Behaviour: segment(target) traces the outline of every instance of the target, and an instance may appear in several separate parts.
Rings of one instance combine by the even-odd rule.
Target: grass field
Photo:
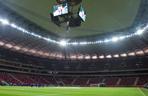
[[[73,87],[49,87],[41,88],[31,87],[33,88],[29,87],[0,87],[0,96],[148,96],[148,89],[140,88],[98,88],[100,87],[96,88],[89,88]]]

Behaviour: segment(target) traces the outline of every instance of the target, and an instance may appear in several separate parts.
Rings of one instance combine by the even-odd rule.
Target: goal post
[[[104,83],[100,83],[96,84],[90,84],[90,87],[105,87],[107,85]]]

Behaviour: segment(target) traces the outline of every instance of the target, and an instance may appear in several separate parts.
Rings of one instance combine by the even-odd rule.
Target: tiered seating
[[[106,85],[109,86],[116,86],[119,79],[118,77],[106,77],[105,80]]]
[[[65,85],[65,86],[69,86],[73,84],[72,83],[74,79],[72,78],[62,78],[62,80]]]
[[[14,76],[24,84],[35,84],[36,82],[32,80],[29,76],[30,75],[20,74],[13,74],[13,76]]]
[[[55,79],[56,78],[50,77],[46,76],[48,77],[43,77],[47,80],[45,81],[48,81],[50,85],[54,85],[54,86],[58,85]]]
[[[137,85],[139,85],[137,86],[143,85],[147,83],[148,83],[148,76],[142,76],[143,77],[140,77]]]
[[[10,85],[26,85],[24,86],[31,85],[50,85],[51,83],[49,82],[52,82],[53,85],[56,85],[54,80],[53,79],[46,76],[34,75],[21,74],[15,73],[16,74],[12,73],[11,74],[9,73],[0,73],[0,81],[1,85],[3,81],[4,82]]]
[[[81,86],[86,86],[88,84],[86,84],[88,80],[87,78],[78,78],[80,79],[76,79],[76,82],[75,80],[74,85]]]
[[[122,77],[121,79],[120,86],[134,86],[134,83],[136,79],[136,77]]]
[[[13,83],[11,84],[20,84],[20,82],[12,77],[10,74],[6,73],[0,73],[0,78],[1,82],[4,82],[9,84]]]
[[[47,84],[49,84],[49,81],[48,83],[46,79],[45,81],[45,77],[41,76],[29,76],[30,78],[31,79],[38,84],[44,84],[42,85]]]
[[[0,84],[2,85],[4,82],[6,86],[7,84],[11,85],[15,85],[30,86],[44,86],[49,85],[56,86],[60,85],[69,86],[90,86],[92,84],[97,84],[95,85],[102,83],[106,85],[107,86],[142,86],[147,83],[148,83],[148,76],[132,77],[120,77],[122,76],[116,77],[90,77],[92,78],[86,77],[70,77],[64,78],[54,77],[46,76],[36,75],[32,75],[17,73],[10,73],[0,72]]]
[[[90,78],[89,80],[89,84],[87,85],[93,84],[97,84],[102,83],[102,78]]]

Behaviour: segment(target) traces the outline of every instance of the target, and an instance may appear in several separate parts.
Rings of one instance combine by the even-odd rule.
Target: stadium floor
[[[47,87],[43,88],[29,87],[0,87],[0,96],[148,96],[148,89],[140,88],[98,88],[100,87],[96,88],[90,88],[74,87]]]

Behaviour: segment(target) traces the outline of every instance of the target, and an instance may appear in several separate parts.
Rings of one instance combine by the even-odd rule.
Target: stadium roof
[[[10,26],[5,26],[1,25],[1,21],[0,22],[0,46],[25,53],[39,54],[42,55],[44,54],[48,56],[47,57],[55,55],[60,57],[59,53],[60,54],[68,56],[73,55],[82,55],[80,54],[87,56],[87,55],[96,56],[94,55],[103,56],[107,56],[108,58],[112,57],[110,55],[118,54],[116,56],[117,58],[119,53],[125,56],[125,54],[130,52],[134,52],[137,50],[143,50],[143,49],[148,47],[148,35],[147,28],[144,33],[145,34],[135,36],[130,38],[126,38],[126,39],[119,42],[111,42],[101,43],[86,45],[84,43],[88,41],[95,41],[106,38],[128,34],[131,34],[137,31],[137,28],[147,25],[148,21],[148,1],[146,0],[141,0],[141,2],[138,0],[121,0],[110,0],[113,2],[119,3],[116,6],[111,6],[116,9],[112,9],[113,13],[116,12],[116,14],[120,13],[122,17],[117,17],[123,22],[120,22],[122,26],[118,23],[116,22],[115,24],[115,19],[109,15],[103,16],[98,19],[97,17],[100,16],[97,12],[93,14],[93,12],[98,10],[95,7],[99,7],[96,4],[91,1],[88,1],[90,5],[92,4],[93,6],[88,6],[85,0],[84,3],[88,12],[92,12],[92,14],[87,13],[88,15],[88,19],[84,25],[78,29],[72,29],[73,31],[69,32],[69,35],[73,37],[77,36],[82,38],[74,38],[69,40],[72,41],[82,41],[83,44],[81,46],[74,46],[72,45],[64,48],[58,45],[52,43],[47,40],[43,40],[48,38],[42,38],[41,39],[40,34],[45,37],[50,37],[50,32],[54,32],[56,31],[51,31],[55,28],[57,30],[61,30],[49,21],[51,20],[48,17],[48,13],[50,9],[49,7],[52,2],[54,3],[54,1],[52,0],[47,0],[35,2],[36,1],[34,0],[4,0],[6,1],[0,0],[1,1],[0,5],[0,11],[1,15],[12,22],[8,25]],[[54,34],[62,34],[60,35],[64,37],[65,31],[59,31],[61,32],[53,33],[53,40],[55,40],[60,41],[61,39],[60,38],[56,38]],[[132,8],[125,7],[126,10],[124,11],[129,14],[121,14],[125,12],[117,10],[115,7],[118,5],[120,9],[123,9],[125,5],[129,5],[127,6],[132,6]],[[103,8],[103,5],[101,5],[101,1],[105,3],[106,0],[93,0],[95,1]],[[99,29],[95,29],[95,27],[98,23],[101,26],[101,24],[105,24],[110,23],[105,28],[105,25],[102,25],[103,27],[96,27]],[[7,21],[0,18],[0,20],[7,25]],[[120,8],[120,4],[119,2],[118,1],[122,2],[124,5]],[[104,23],[100,23],[100,22],[96,20],[103,20],[104,18]],[[39,15],[42,15],[42,10],[46,11],[48,12],[43,12],[44,17]],[[87,36],[85,35],[89,36],[87,38],[83,38],[80,36]],[[101,28],[107,31],[98,31]],[[38,33],[36,34],[32,33],[28,33],[28,31]],[[89,7],[93,9],[94,8],[94,11],[89,10]],[[24,28],[28,30],[25,34],[25,32],[26,31],[21,28]],[[115,28],[116,31],[111,30],[110,28]],[[20,26],[19,29],[13,24]],[[110,24],[111,23],[112,23],[116,25],[116,29],[114,25]],[[7,7],[3,6],[2,2],[4,5],[8,5]],[[133,9],[132,9],[135,5],[138,6]],[[100,35],[102,32],[106,35]],[[105,6],[104,11],[106,7],[107,9],[105,10],[110,10]],[[110,11],[110,15],[114,15],[115,14],[111,14],[112,12]],[[63,41],[61,41],[62,44],[66,43]],[[91,36],[95,34],[99,34],[99,35]],[[100,13],[103,14],[105,15],[105,12]],[[90,22],[91,20],[97,22]],[[94,16],[93,15],[99,15],[97,16],[92,17]],[[114,38],[115,40],[116,41],[118,39]],[[38,6],[41,4],[43,6]],[[86,27],[86,26],[90,26],[91,27]],[[26,6],[24,5],[22,4],[26,4]],[[134,9],[134,13],[132,13],[133,11]],[[97,30],[97,31],[93,31],[93,30]],[[47,7],[44,6],[47,5]],[[49,41],[51,41],[50,38]],[[30,6],[33,5],[35,6]],[[37,8],[39,7],[40,9]],[[127,15],[129,16],[124,16]],[[108,22],[111,21],[113,22]]]
[[[54,33],[59,36],[64,37],[79,37],[94,36],[99,35],[103,33],[114,32],[131,27],[134,22],[136,17],[139,10],[140,2],[142,0],[92,0],[83,0],[83,4],[85,8],[87,15],[87,19],[85,23],[83,23],[81,27],[77,28],[72,28],[68,34],[64,28],[62,28],[58,27],[51,22],[49,14],[51,10],[51,8],[56,1],[56,0],[11,0],[3,0],[2,2],[6,4],[9,7],[21,15],[38,25],[47,30],[50,32]]]

